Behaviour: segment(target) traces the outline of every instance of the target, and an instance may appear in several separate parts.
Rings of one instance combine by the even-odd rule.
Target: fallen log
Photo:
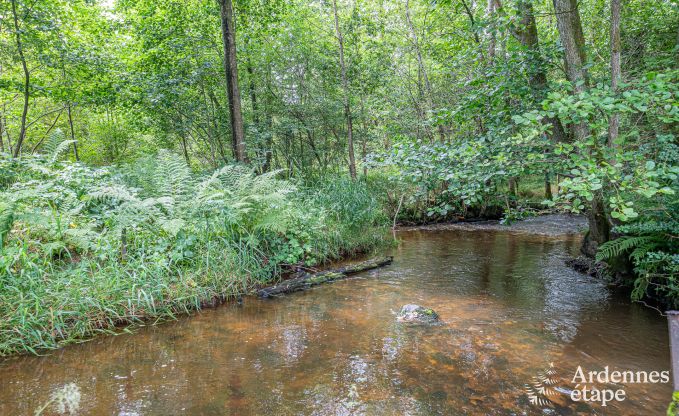
[[[304,273],[294,278],[286,280],[278,284],[258,290],[256,294],[260,297],[265,298],[287,293],[304,290],[317,285],[345,278],[350,275],[384,266],[392,263],[393,257],[387,256],[388,257],[375,258],[359,263],[316,273]]]

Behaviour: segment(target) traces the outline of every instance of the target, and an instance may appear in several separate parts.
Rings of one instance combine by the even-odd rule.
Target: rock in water
[[[416,323],[425,324],[433,324],[439,322],[439,315],[432,309],[413,304],[409,304],[402,307],[396,318],[398,322]]]

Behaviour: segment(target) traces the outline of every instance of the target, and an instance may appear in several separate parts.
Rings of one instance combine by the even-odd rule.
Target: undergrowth
[[[363,183],[339,179],[322,181],[312,184],[297,184],[279,179],[276,171],[257,176],[245,166],[229,165],[208,174],[194,174],[179,156],[166,151],[122,167],[95,168],[59,160],[59,155],[67,146],[58,143],[45,155],[15,159],[0,156],[0,355],[36,353],[87,338],[95,334],[111,332],[121,325],[170,318],[247,291],[256,285],[275,279],[284,271],[297,266],[313,266],[351,254],[371,250],[385,241],[383,214]]]

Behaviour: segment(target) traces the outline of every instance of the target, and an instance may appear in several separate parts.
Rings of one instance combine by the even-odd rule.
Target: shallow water
[[[257,414],[296,415],[467,415],[564,414],[663,415],[672,390],[670,384],[597,384],[598,388],[625,389],[626,401],[606,405],[576,403],[560,391],[575,388],[571,381],[578,364],[585,370],[669,370],[669,358],[666,323],[657,313],[610,294],[604,285],[563,266],[565,254],[577,250],[578,236],[550,237],[481,230],[401,231],[402,244],[394,250],[394,264],[352,278],[271,300],[245,298],[242,306],[230,304],[169,323],[65,348],[45,357],[19,357],[0,363],[0,415],[30,415],[64,383],[76,383],[81,390],[80,415],[234,415]],[[444,323],[430,328],[396,324],[394,317],[401,305],[415,303],[436,309]],[[546,404],[530,404],[525,385],[550,367],[558,388]]]

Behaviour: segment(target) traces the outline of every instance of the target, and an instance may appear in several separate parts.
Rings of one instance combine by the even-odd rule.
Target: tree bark
[[[30,85],[30,75],[24,53],[21,37],[21,32],[19,26],[18,16],[16,8],[16,0],[11,1],[13,19],[14,23],[16,44],[24,75],[24,88],[23,92],[24,100],[21,118],[20,132],[13,153],[13,157],[15,158],[19,157],[26,134],[26,123],[29,106],[30,93],[29,89]]]
[[[557,26],[563,48],[564,48],[566,72],[569,80],[573,86],[575,93],[582,93],[587,89],[589,81],[588,73],[585,66],[586,60],[584,38],[578,7],[577,0],[553,0],[556,16]],[[584,122],[573,125],[573,132],[576,140],[582,140],[589,134],[589,130]]]
[[[566,70],[569,81],[573,84],[574,92],[579,93],[586,91],[588,87],[588,74],[585,67],[586,59],[584,47],[584,38],[578,9],[577,0],[553,0],[556,13],[557,26],[565,54]],[[607,217],[603,200],[603,195],[600,190],[593,196],[587,216],[588,220],[589,230],[583,242],[582,251],[585,255],[592,257],[596,254],[599,246],[610,239],[610,224]],[[589,127],[583,122],[572,127],[577,140],[584,140],[589,134]]]
[[[393,257],[387,257],[375,258],[363,262],[326,271],[311,274],[302,272],[298,273],[298,277],[287,280],[273,286],[261,289],[257,292],[258,296],[265,298],[298,291],[306,289],[310,287],[348,277],[350,275],[370,270],[388,265],[392,262]]]
[[[347,126],[347,140],[349,164],[349,170],[351,178],[355,180],[357,176],[354,151],[352,118],[350,102],[350,95],[346,67],[344,57],[344,42],[342,33],[340,29],[337,6],[336,0],[333,0],[334,23],[339,45],[339,54],[341,74],[342,84],[344,95],[344,110]]]
[[[542,61],[539,44],[539,37],[531,0],[519,0],[517,4],[517,11],[520,18],[520,28],[516,34],[522,46],[525,48],[531,62],[529,69],[528,80],[536,104],[538,104],[544,99],[547,88],[547,77]],[[558,117],[546,118],[547,123],[551,126],[551,132],[548,137],[551,141],[556,143],[566,141],[567,136],[563,125]],[[550,173],[548,169],[545,173],[545,198],[551,200],[553,196],[551,190]]]
[[[224,54],[224,61],[227,89],[227,94],[229,101],[229,109],[231,125],[232,141],[232,148],[234,157],[238,162],[247,163],[244,134],[244,129],[241,106],[241,100],[238,82],[238,76],[235,35],[232,0],[219,0],[220,7],[222,35]]]
[[[621,76],[621,51],[620,28],[621,0],[611,0],[611,25],[610,36],[611,58],[611,88],[614,94],[617,90]],[[615,113],[611,115],[609,122],[609,132],[608,143],[609,147],[615,147],[615,142],[618,136],[619,126],[619,114]]]

